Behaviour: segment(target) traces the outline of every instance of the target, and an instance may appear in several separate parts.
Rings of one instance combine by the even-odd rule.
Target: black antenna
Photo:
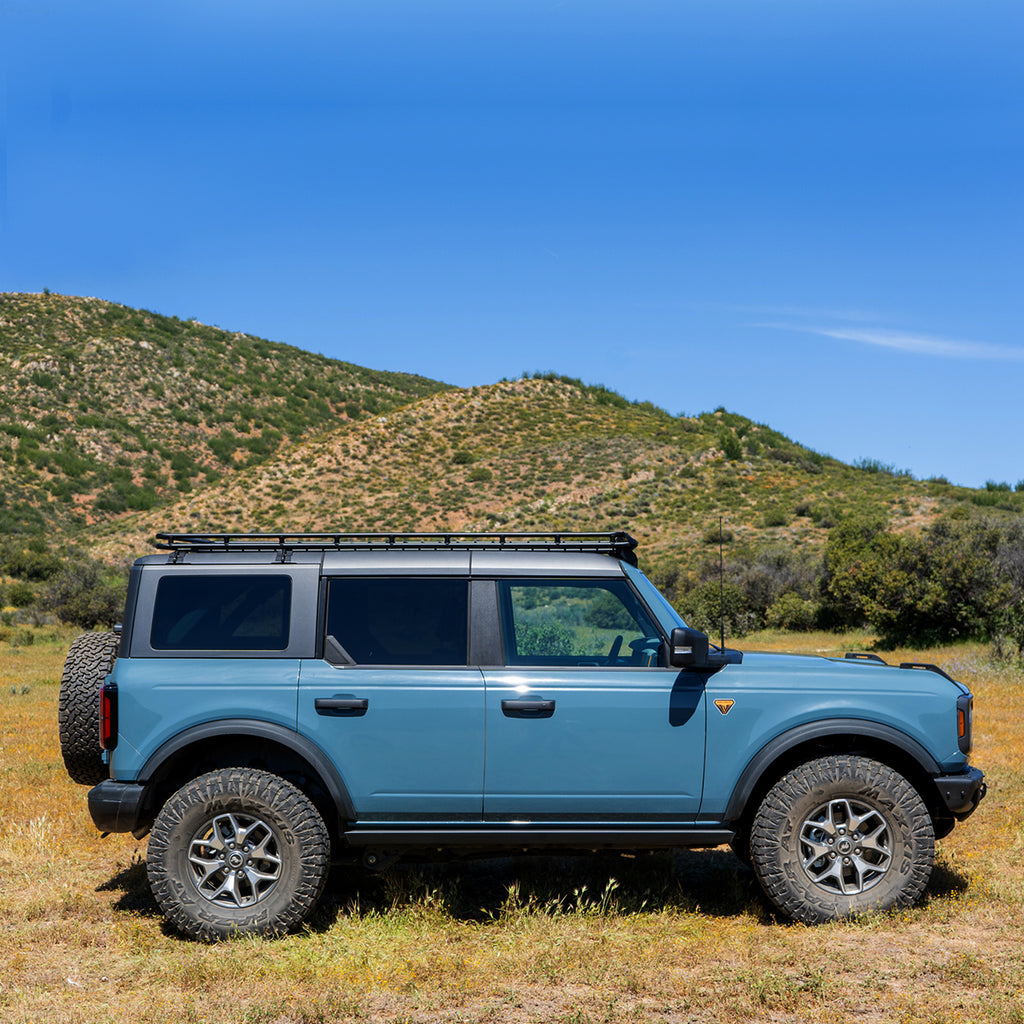
[[[723,518],[720,514],[719,546],[720,553],[720,646],[723,651],[725,650],[725,620],[724,597],[724,547],[723,524]]]

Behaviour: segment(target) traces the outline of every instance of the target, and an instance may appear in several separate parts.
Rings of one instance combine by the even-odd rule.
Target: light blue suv
[[[972,812],[986,791],[981,772],[970,766],[972,699],[968,690],[931,665],[889,666],[870,654],[828,659],[720,650],[684,622],[637,567],[634,539],[625,534],[557,534],[161,534],[161,553],[134,563],[120,636],[88,633],[71,647],[61,684],[61,736],[68,770],[76,781],[93,784],[88,805],[98,829],[150,836],[146,863],[154,895],[174,925],[206,941],[243,933],[278,934],[301,923],[319,897],[330,862],[357,862],[372,870],[416,849],[498,850],[700,847],[729,843],[754,869],[771,903],[790,916],[809,923],[912,902],[924,891],[933,866],[934,842]]]

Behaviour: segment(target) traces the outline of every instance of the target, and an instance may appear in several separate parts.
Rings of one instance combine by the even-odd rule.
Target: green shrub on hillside
[[[69,565],[45,588],[40,600],[42,605],[63,621],[88,630],[100,625],[109,627],[122,619],[126,582],[123,577],[112,572],[94,561],[87,559]]]

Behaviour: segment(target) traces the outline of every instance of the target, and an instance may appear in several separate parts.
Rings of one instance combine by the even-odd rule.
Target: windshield
[[[636,587],[663,629],[667,636],[675,628],[688,625],[669,602],[641,571],[625,563],[623,568]]]

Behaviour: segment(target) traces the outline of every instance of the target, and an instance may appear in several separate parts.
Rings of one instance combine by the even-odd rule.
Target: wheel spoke
[[[199,871],[195,872],[195,881],[197,886],[201,889],[206,882],[214,875],[218,872],[224,870],[224,862],[218,858],[208,859],[192,854],[189,858],[190,863]]]
[[[818,884],[824,884],[828,882],[832,882],[834,887],[843,888],[843,879],[840,862],[833,860],[828,860],[821,871],[816,876],[812,876]]]
[[[887,856],[889,855],[889,850],[886,833],[887,829],[883,821],[873,832],[862,836],[859,845],[863,848],[874,850]]]

